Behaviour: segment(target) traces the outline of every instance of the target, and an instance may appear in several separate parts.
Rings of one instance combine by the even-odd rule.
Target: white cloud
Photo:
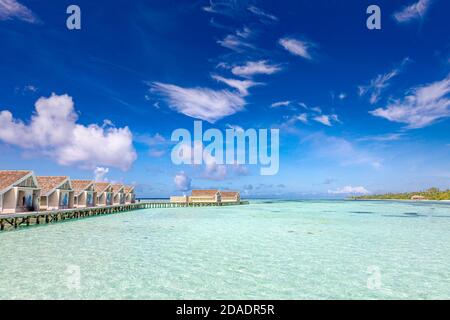
[[[372,115],[384,118],[394,122],[404,123],[407,124],[407,128],[414,129],[426,127],[441,119],[450,117],[450,73],[445,79],[429,84],[416,87],[409,90],[402,99],[395,100],[389,103],[387,107],[376,109],[370,112]]]
[[[210,4],[209,6],[205,6],[201,9],[209,13],[219,14],[227,16],[234,16],[239,10],[240,9],[237,2],[233,1],[225,0],[209,0]]]
[[[370,192],[365,187],[361,186],[355,186],[357,187],[349,186],[345,186],[345,187],[337,189],[338,190],[328,190],[328,193],[331,194],[369,194]]]
[[[102,181],[107,181],[106,177],[105,177],[108,173],[109,172],[109,168],[100,167],[96,167],[94,171],[94,177],[95,181],[101,182]]]
[[[332,126],[332,123],[335,122],[340,122],[340,121],[337,115],[333,114],[329,115],[322,115],[316,116],[312,119],[327,126]]]
[[[247,39],[253,36],[253,31],[249,28],[245,26],[241,29],[239,29],[236,31],[236,35],[242,38],[243,38]]]
[[[289,106],[291,102],[292,101],[280,101],[278,102],[273,103],[272,102],[271,107],[277,108],[275,107]]]
[[[212,75],[212,78],[220,82],[222,82],[233,88],[237,89],[240,93],[242,96],[246,96],[249,94],[248,89],[251,87],[258,85],[262,85],[262,83],[251,81],[253,80],[242,80],[225,78],[221,76],[216,75]]]
[[[183,191],[187,191],[191,189],[191,187],[192,179],[184,172],[182,171],[175,175],[174,180],[175,185],[178,190]]]
[[[322,113],[322,109],[319,107],[313,107],[310,109],[314,112],[321,114]]]
[[[358,86],[359,96],[363,96],[370,93],[370,98],[369,100],[371,104],[375,104],[379,101],[382,91],[387,88],[390,84],[390,80],[391,80],[400,73],[405,65],[410,62],[410,58],[406,58],[401,62],[400,66],[394,69],[387,73],[383,74],[379,74],[376,78],[372,79],[368,85],[364,86]]]
[[[293,127],[297,122],[301,122],[305,124],[308,123],[308,114],[304,113],[301,114],[285,118],[287,119],[287,120],[279,126],[282,128],[289,131],[293,130]]]
[[[257,74],[265,74],[269,75],[280,71],[281,69],[280,65],[269,64],[268,61],[262,60],[258,61],[250,61],[245,64],[246,65],[236,66],[231,69],[232,73],[236,75],[246,77],[250,77]]]
[[[397,22],[402,23],[408,22],[417,19],[422,19],[428,10],[432,2],[431,0],[419,0],[417,2],[405,7],[401,10],[397,12],[393,15]]]
[[[38,92],[38,88],[36,86],[32,85],[26,85],[22,87],[16,87],[15,89],[15,93],[25,95],[29,93],[33,94]]]
[[[264,11],[261,9],[255,6],[250,6],[249,8],[248,6],[248,10],[254,14],[261,17],[269,19],[275,21],[279,20],[278,19],[277,17]]]
[[[301,114],[295,117],[295,119],[301,122],[306,123],[308,122],[308,117],[306,113],[302,113],[304,114]]]
[[[18,19],[30,23],[39,23],[40,21],[34,13],[29,9],[16,0],[0,0],[0,20],[7,20]]]
[[[307,105],[305,103],[301,102],[299,102],[298,105],[307,110],[309,109]]]
[[[346,94],[342,92],[342,93],[339,94],[338,97],[340,100],[344,100],[347,96]]]
[[[167,98],[170,107],[178,112],[194,118],[201,119],[213,123],[225,117],[236,113],[242,110],[246,104],[244,99],[240,94],[226,90],[214,90],[207,88],[184,88],[171,84],[167,84],[155,82],[152,85],[152,89],[163,95]]]
[[[6,110],[0,112],[0,141],[26,149],[33,149],[55,158],[58,163],[64,165],[79,165],[83,167],[95,167],[102,164],[127,170],[137,157],[132,144],[132,135],[128,127],[120,128],[110,127],[106,128],[93,124],[86,126],[77,124],[78,116],[75,111],[72,98],[67,95],[58,95],[52,94],[50,98],[41,97],[35,104],[35,111],[29,124],[13,118],[12,112]]]
[[[306,59],[311,60],[312,58],[310,51],[311,48],[315,46],[313,43],[306,41],[288,37],[287,37],[279,39],[279,43],[281,46],[292,54],[298,56],[302,57]]]
[[[228,35],[222,40],[218,40],[217,43],[222,46],[229,49],[237,52],[241,52],[245,50],[246,49],[253,48],[255,47],[251,44],[245,41],[241,38],[237,36],[233,35]]]

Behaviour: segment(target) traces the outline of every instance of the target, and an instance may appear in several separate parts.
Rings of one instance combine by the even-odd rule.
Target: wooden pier
[[[243,205],[250,203],[247,201],[218,203],[214,202],[208,203],[172,203],[168,201],[139,201],[138,203],[118,205],[81,208],[65,209],[49,211],[27,212],[11,214],[0,214],[0,231],[11,229],[16,229],[22,226],[36,225],[53,223],[66,220],[84,218],[94,216],[119,213],[135,210],[157,208],[193,207],[218,206]]]

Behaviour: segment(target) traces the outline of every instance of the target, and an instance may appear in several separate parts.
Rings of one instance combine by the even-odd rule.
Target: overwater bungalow
[[[128,204],[135,203],[135,187],[133,186],[125,186],[124,190],[125,196],[125,203]]]
[[[186,195],[182,195],[184,196],[171,196],[170,198],[170,202],[173,203],[183,203],[187,204],[189,201],[189,197]]]
[[[37,180],[39,185],[41,189],[40,200],[40,210],[44,211],[49,210],[68,209],[74,207],[74,192],[72,188],[71,182],[69,177],[65,176],[37,176]]]
[[[39,206],[40,189],[36,177],[32,171],[22,171],[0,170],[0,214],[5,214],[32,211],[36,211]]]
[[[222,191],[213,189],[211,190],[192,190],[191,196],[184,195],[182,196],[170,196],[170,203],[238,203],[241,201],[239,192],[231,191]]]
[[[240,194],[239,192],[231,191],[221,191],[221,202],[240,202]]]
[[[97,198],[95,190],[94,181],[92,180],[71,180],[73,191],[74,189],[74,206],[77,208],[94,207],[96,206]]]
[[[125,195],[124,190],[125,186],[122,184],[112,184],[113,199],[113,203],[114,205],[125,204]]]
[[[189,202],[194,203],[208,203],[217,202],[215,203],[221,202],[221,192],[218,190],[192,190],[191,196],[189,198]]]
[[[97,206],[108,206],[113,204],[113,195],[112,186],[110,183],[106,182],[95,182],[95,191],[97,195]]]

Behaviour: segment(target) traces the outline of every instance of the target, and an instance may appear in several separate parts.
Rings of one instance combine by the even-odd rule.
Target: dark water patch
[[[366,211],[352,211],[349,213],[364,214],[372,214],[376,212]]]
[[[403,215],[414,216],[424,216],[416,212],[406,212],[402,214],[405,214]]]
[[[384,217],[390,217],[405,218],[418,218],[421,216],[417,215],[381,215]]]
[[[431,217],[442,218],[450,218],[450,215],[434,215]]]

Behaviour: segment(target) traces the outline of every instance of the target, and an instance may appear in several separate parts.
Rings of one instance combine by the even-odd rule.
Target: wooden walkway
[[[35,212],[27,212],[11,214],[0,214],[0,231],[8,229],[16,229],[22,226],[38,225],[73,219],[77,219],[101,215],[111,214],[130,211],[134,210],[156,208],[194,207],[217,206],[244,205],[250,203],[247,201],[243,201],[236,203],[173,203],[166,201],[141,201],[131,204],[117,205],[98,207],[77,208]]]

